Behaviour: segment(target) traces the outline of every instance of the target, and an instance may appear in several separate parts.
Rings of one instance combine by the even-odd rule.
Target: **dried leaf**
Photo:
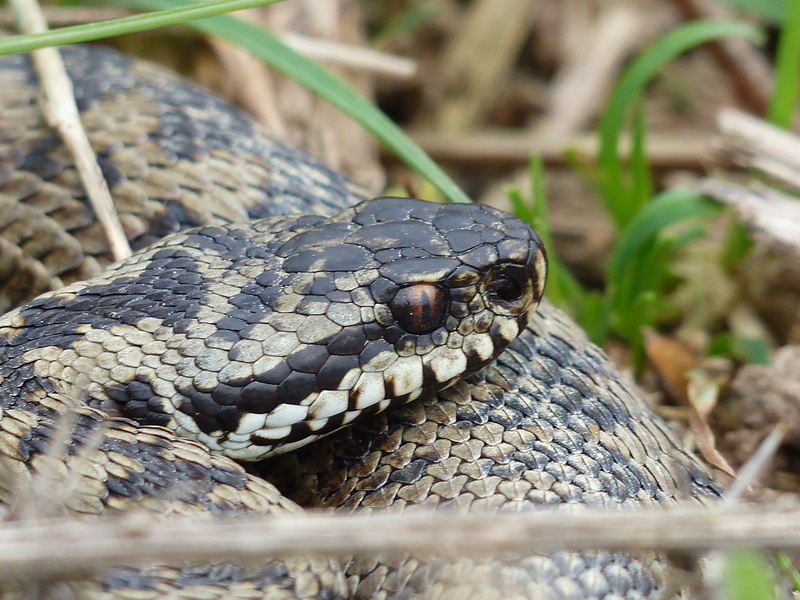
[[[644,331],[645,350],[651,363],[660,375],[664,389],[673,400],[689,409],[689,424],[697,440],[697,446],[704,459],[712,465],[735,478],[735,471],[717,449],[714,435],[705,418],[716,404],[720,385],[718,381],[707,376],[702,370],[696,369],[696,362],[694,357],[684,344],[649,329]]]
[[[686,406],[690,404],[687,387],[688,385],[687,372],[696,367],[696,362],[690,351],[682,344],[674,339],[660,334],[651,329],[644,329],[644,335],[645,351],[649,360],[660,376],[665,391],[674,401],[681,405]]]
[[[737,477],[733,468],[717,449],[715,437],[704,417],[693,407],[690,408],[689,423],[691,428],[696,438],[697,446],[703,458],[709,463],[732,477]]]
[[[707,421],[707,416],[716,404],[721,386],[719,379],[708,377],[706,373],[699,369],[692,369],[686,373],[687,383],[687,393],[689,401],[689,423],[692,430],[695,435],[698,449],[705,460],[732,477],[736,477],[735,472],[729,463],[717,450],[715,437]]]

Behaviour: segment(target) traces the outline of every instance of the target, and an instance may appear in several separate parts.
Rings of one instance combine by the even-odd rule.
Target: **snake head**
[[[510,215],[482,205],[440,204],[413,199],[385,197],[366,201],[328,220],[320,221],[286,240],[275,252],[282,260],[281,286],[292,291],[274,300],[273,311],[307,313],[307,318],[295,333],[302,340],[278,365],[278,356],[268,361],[277,376],[260,375],[268,381],[270,400],[247,407],[261,411],[269,404],[271,411],[252,420],[260,427],[251,437],[269,452],[296,447],[363,416],[444,388],[476,371],[495,357],[521,332],[542,297],[547,263],[541,239],[529,225]],[[290,391],[299,392],[297,402],[291,400]]]
[[[512,216],[484,206],[433,203],[405,198],[379,198],[359,204],[333,217],[295,216],[189,230],[168,237],[87,282],[44,295],[0,320],[0,355],[9,385],[27,385],[31,380],[141,422],[166,426],[233,458],[252,460],[299,447],[356,419],[449,386],[492,360],[520,333],[541,298],[546,271],[543,245],[532,227]]]

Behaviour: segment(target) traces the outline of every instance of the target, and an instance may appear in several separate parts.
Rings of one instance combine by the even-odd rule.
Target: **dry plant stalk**
[[[580,41],[575,57],[559,70],[551,86],[548,113],[536,129],[540,134],[561,135],[572,134],[581,130],[599,113],[625,59],[641,45],[642,39],[647,37],[650,14],[639,6],[615,3],[604,9]]]
[[[438,127],[446,131],[463,131],[481,124],[497,98],[497,91],[507,80],[532,24],[532,17],[539,4],[539,0],[476,0],[468,8],[462,24],[453,34],[436,69],[440,80],[446,82],[447,97],[439,103],[438,113],[435,117]]]
[[[720,143],[722,151],[742,166],[759,170],[782,183],[789,185],[800,191],[800,138],[790,132],[785,131],[755,117],[734,109],[726,109],[721,111],[717,119],[720,132],[723,137]]]
[[[131,250],[114,205],[111,195],[81,121],[75,99],[72,84],[57,50],[53,48],[45,48],[31,52],[33,61],[41,86],[42,110],[49,124],[57,129],[61,137],[74,159],[81,180],[97,217],[107,238],[112,255],[116,261],[130,256]],[[39,33],[47,30],[47,24],[36,0],[15,0],[13,4],[20,29],[28,33]]]
[[[800,138],[749,115],[732,109],[728,109],[721,112],[718,118],[718,126],[722,135],[718,144],[721,151],[743,167],[758,170],[785,187],[800,190]],[[775,187],[770,187],[759,181],[753,180],[746,186],[714,178],[701,180],[699,187],[700,191],[733,208],[741,220],[761,239],[767,243],[800,254],[800,204],[796,198]]]
[[[33,580],[62,577],[86,577],[110,566],[140,562],[227,561],[250,561],[273,557],[316,553],[333,555],[418,553],[454,556],[485,556],[504,553],[548,553],[556,551],[601,548],[632,552],[652,550],[700,552],[746,546],[780,549],[800,549],[800,509],[726,507],[718,505],[714,507],[612,511],[585,508],[572,511],[552,510],[463,515],[436,511],[416,511],[354,515],[308,513],[284,518],[262,517],[211,520],[204,517],[160,519],[139,513],[93,520],[53,519],[48,521],[7,523],[0,528],[0,580],[27,578]]]
[[[374,73],[389,78],[403,80],[412,79],[417,74],[417,62],[411,59],[376,50],[295,33],[290,31],[285,31],[278,34],[282,41],[295,50],[313,59],[329,62],[361,71]]]
[[[568,165],[565,153],[569,150],[592,161],[597,154],[598,142],[596,134],[559,135],[543,134],[507,129],[497,129],[471,133],[433,132],[423,129],[415,129],[408,132],[412,139],[436,160],[453,162],[463,165],[527,165],[531,154],[539,155],[548,164]],[[655,169],[709,168],[723,164],[721,158],[708,153],[708,134],[675,134],[654,132],[648,135],[647,152],[649,162]],[[620,151],[627,153],[630,146],[629,138],[623,138]]]

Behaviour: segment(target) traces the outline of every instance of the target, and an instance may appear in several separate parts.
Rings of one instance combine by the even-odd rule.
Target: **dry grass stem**
[[[757,449],[739,471],[737,478],[726,492],[722,503],[732,505],[738,503],[749,488],[765,473],[786,435],[787,427],[780,422],[761,443]]]
[[[542,553],[568,549],[606,548],[619,551],[672,550],[695,552],[746,546],[780,549],[800,549],[800,509],[721,507],[665,510],[613,511],[591,509],[460,515],[432,511],[363,515],[306,514],[283,518],[261,517],[219,520],[196,518],[155,519],[142,513],[93,520],[57,519],[37,523],[15,522],[0,526],[0,579],[71,577],[88,576],[108,566],[136,562],[166,562],[226,560],[245,561],[286,555],[375,553],[387,554],[408,552],[482,556],[500,553]]]
[[[477,0],[470,5],[461,25],[450,39],[436,68],[439,80],[445,82],[444,92],[445,98],[438,106],[435,120],[439,128],[448,131],[463,131],[482,124],[497,98],[497,92],[508,80],[532,24],[532,16],[540,4],[540,0],[507,0],[500,2],[493,0]]]
[[[390,54],[372,49],[307,36],[287,31],[278,35],[289,47],[313,59],[335,63],[341,66],[352,68],[391,78],[403,80],[413,78],[417,72],[417,64],[415,60]]]
[[[78,172],[92,206],[107,238],[112,255],[116,261],[131,255],[131,250],[119,219],[109,190],[80,119],[79,112],[75,103],[72,84],[57,50],[53,48],[46,48],[32,52],[33,63],[41,85],[42,109],[49,123],[58,130],[65,144],[74,158]],[[13,5],[20,29],[28,33],[39,33],[47,30],[47,25],[36,0],[14,0]]]
[[[760,119],[734,109],[725,109],[720,112],[717,122],[722,136],[720,143],[722,151],[730,155],[735,161],[748,168],[756,168],[790,186],[800,190],[800,137],[776,127]]]
[[[43,7],[42,12],[46,22],[56,27],[63,27],[108,20],[129,16],[133,13],[129,9],[97,6],[89,8],[75,7]],[[16,24],[16,19],[10,12],[0,9],[0,28],[13,29]]]
[[[278,136],[282,138],[287,136],[286,126],[276,103],[276,95],[274,83],[265,64],[246,51],[226,41],[209,36],[207,41],[215,53],[222,67],[224,75],[223,82],[225,95],[235,102],[260,122],[268,126]]]
[[[786,186],[800,190],[800,138],[740,111],[727,109],[720,112],[718,126],[722,135],[719,144],[722,152],[744,167],[757,169]],[[707,179],[700,182],[700,190],[718,200],[733,207],[741,220],[765,241],[800,253],[800,207],[795,198],[776,188],[769,187],[755,180],[745,186],[715,179]]]
[[[601,14],[591,28],[589,37],[580,41],[580,53],[560,69],[552,85],[548,112],[544,120],[536,127],[541,133],[565,135],[579,131],[596,117],[617,77],[623,62],[640,44],[643,30],[647,24],[647,13],[627,5],[612,5]]]
[[[283,139],[292,145],[296,145],[321,158],[330,168],[341,173],[367,189],[380,190],[385,186],[385,174],[377,159],[377,141],[361,127],[353,127],[352,119],[295,82],[283,77],[275,77],[274,82],[278,111],[286,126],[287,136]],[[248,13],[248,17],[272,31],[292,31],[314,39],[334,40],[344,46],[354,48],[365,44],[361,2],[337,2],[283,2]],[[363,71],[331,64],[329,68],[366,98],[372,98],[374,76]]]
[[[502,165],[527,165],[531,154],[538,154],[548,164],[568,165],[565,152],[570,150],[590,160],[597,155],[598,141],[594,134],[565,135],[540,135],[518,130],[506,129],[485,130],[474,133],[458,133],[436,132],[420,129],[410,131],[409,135],[435,159],[465,165],[497,166]],[[692,134],[684,132],[672,134],[654,132],[648,136],[647,145],[648,160],[655,169],[687,168],[691,169],[708,168],[723,164],[723,159],[708,152],[708,134]],[[623,139],[620,146],[621,152],[627,153],[630,146],[629,140]]]
[[[700,182],[698,190],[732,207],[745,225],[766,242],[800,253],[800,204],[794,198],[776,190],[755,182],[748,187],[713,179],[705,179]]]

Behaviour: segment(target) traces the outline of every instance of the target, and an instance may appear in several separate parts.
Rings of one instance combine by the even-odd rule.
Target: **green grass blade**
[[[744,11],[754,13],[774,25],[781,25],[784,21],[786,14],[786,8],[787,0],[720,0],[726,3]]]
[[[611,318],[610,305],[606,296],[595,292],[585,292],[577,314],[576,319],[585,331],[590,340],[599,345],[603,344],[610,334]]]
[[[227,40],[246,50],[315,93],[355,120],[389,148],[409,166],[428,180],[449,200],[455,202],[470,202],[469,198],[442,169],[393,122],[376,107],[331,73],[313,61],[296,52],[265,30],[227,15],[192,22],[191,26],[202,31]],[[187,0],[124,0],[124,4],[148,10],[192,4]]]
[[[515,214],[533,225],[537,230],[542,240],[548,255],[548,273],[547,296],[553,303],[574,316],[578,313],[586,291],[555,254],[549,218],[544,181],[544,168],[540,156],[531,156],[529,163],[529,175],[531,183],[531,200],[527,203],[518,188],[509,187],[505,190]]]
[[[629,342],[634,349],[641,347],[641,329],[643,325],[654,326],[657,313],[664,312],[665,302],[663,298],[666,286],[671,279],[671,274],[669,262],[676,246],[672,240],[654,238],[641,248],[634,259],[627,266],[618,284],[607,289],[607,295],[610,307],[611,321],[611,329],[621,337]]]
[[[633,122],[631,158],[632,187],[631,192],[631,202],[636,212],[649,202],[653,194],[652,176],[646,153],[645,140],[646,128],[645,124],[644,103],[640,101],[635,103],[635,114]]]
[[[428,5],[422,4],[414,3],[398,16],[390,20],[378,30],[370,33],[370,41],[374,43],[399,35],[403,35],[408,33],[421,26],[435,17],[441,12],[443,7],[435,4]]]
[[[549,213],[546,195],[543,163],[541,157],[537,155],[532,155],[529,160],[529,176],[531,184],[532,224],[536,227],[546,246],[546,250],[554,251],[553,245],[552,232],[550,225]]]
[[[792,126],[798,99],[798,90],[800,86],[800,38],[800,1],[792,0],[787,3],[786,10],[786,15],[779,39],[776,60],[776,75],[770,104],[767,110],[767,120],[778,127],[789,130]]]
[[[684,189],[671,189],[661,193],[632,219],[622,233],[610,260],[606,283],[610,287],[618,286],[623,278],[623,273],[627,265],[640,251],[645,244],[649,244],[656,235],[667,226],[689,218],[704,218],[718,214],[723,209],[720,205],[692,190]]]
[[[697,238],[703,231],[697,227],[688,229],[677,235],[661,236],[661,231],[674,224],[689,219],[706,218],[717,214],[723,210],[721,206],[691,190],[674,189],[663,192],[636,214],[622,232],[613,250],[606,276],[606,292],[610,309],[611,330],[631,344],[635,364],[641,366],[644,358],[642,334],[642,326],[652,326],[663,318],[672,318],[674,310],[664,298],[665,291],[675,283],[675,278],[670,269],[670,260],[676,249]]]
[[[529,223],[533,224],[535,218],[533,209],[525,200],[519,188],[513,186],[509,186],[504,189],[512,208],[513,213],[518,217]],[[548,243],[547,234],[539,231],[546,248]]]
[[[0,39],[0,55],[24,52],[46,47],[84,42],[182,23],[191,20],[211,17],[229,12],[275,3],[284,0],[221,0],[199,4],[193,4],[139,15],[63,28],[42,33],[21,35]]]
[[[531,187],[532,218],[530,222],[536,229],[542,239],[548,256],[550,285],[549,297],[554,303],[574,316],[575,312],[586,292],[583,287],[556,255],[550,220],[548,203],[546,195],[544,166],[540,155],[532,155],[529,160],[529,176]]]
[[[641,91],[664,64],[684,52],[706,42],[729,36],[742,36],[759,43],[763,38],[760,29],[742,22],[701,20],[688,23],[662,37],[632,63],[625,71],[615,87],[600,120],[600,146],[598,160],[604,202],[618,227],[623,228],[635,212],[629,201],[630,196],[618,151],[619,140],[625,123],[628,110]]]
[[[740,549],[729,552],[726,556],[724,573],[726,593],[724,597],[729,600],[773,600],[777,599],[775,575],[771,565],[762,551],[747,549]]]
[[[778,552],[775,556],[776,561],[781,569],[788,574],[796,591],[800,591],[800,572],[796,569],[788,555],[783,552]]]

